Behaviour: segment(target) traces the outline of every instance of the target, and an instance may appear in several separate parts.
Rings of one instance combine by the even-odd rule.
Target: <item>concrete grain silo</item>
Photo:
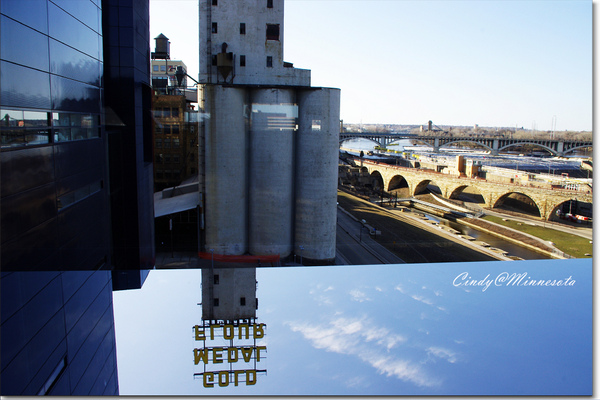
[[[340,89],[312,88],[299,90],[298,96],[299,118],[299,128],[296,139],[295,238],[294,253],[302,256],[306,263],[332,263],[335,258],[336,242],[337,190],[339,133]]]
[[[339,140],[340,90],[311,87],[310,70],[294,68],[292,63],[283,61],[284,1],[230,0],[217,1],[201,0],[199,4],[199,30],[200,34],[199,71],[202,111],[206,117],[200,127],[198,169],[205,178],[199,180],[200,198],[205,199],[200,210],[205,223],[200,233],[200,252],[228,255],[243,255],[252,262],[263,256],[274,256],[285,264],[293,253],[312,263],[331,263],[335,258],[337,171]],[[224,58],[228,68],[223,72]]]
[[[297,111],[295,103],[295,89],[266,88],[251,90],[251,125],[249,140],[249,251],[251,255],[273,255],[278,254],[282,257],[290,256],[293,246],[293,201],[294,173],[293,169],[294,139]]]
[[[205,86],[206,102],[205,106],[207,117],[205,135],[205,153],[206,187],[205,206],[210,212],[205,214],[205,247],[207,251],[212,249],[216,254],[233,255],[242,255],[248,251],[248,238],[247,225],[248,215],[247,180],[245,171],[247,167],[247,108],[245,104],[246,91],[242,88],[229,87],[218,85]]]

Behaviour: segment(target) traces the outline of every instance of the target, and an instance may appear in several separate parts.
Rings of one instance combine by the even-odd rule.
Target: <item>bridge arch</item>
[[[387,191],[390,192],[394,190],[398,190],[402,192],[402,196],[410,197],[411,191],[410,184],[404,176],[400,175],[395,175],[389,180],[388,187]]]
[[[503,184],[491,182],[486,180],[473,179],[442,174],[430,171],[394,166],[365,160],[360,174],[365,176],[377,171],[377,176],[380,176],[385,188],[394,188],[401,180],[398,176],[402,176],[407,182],[409,189],[409,195],[414,195],[425,188],[431,181],[441,189],[443,197],[450,198],[453,194],[470,186],[478,190],[485,202],[484,208],[493,208],[496,204],[497,200],[510,193],[517,192],[524,194],[534,202],[541,217],[547,219],[551,212],[562,203],[571,199],[577,199],[583,203],[592,205],[592,193],[576,192],[565,190],[544,189],[535,187]]]
[[[408,138],[412,141],[417,143],[418,144],[426,145],[429,146],[434,147],[434,145],[433,140],[428,140],[425,138],[413,137],[415,138]]]
[[[379,190],[383,188],[385,188],[385,183],[384,179],[382,175],[378,170],[375,170],[370,173],[369,182],[369,184],[373,190]]]
[[[517,142],[515,143],[511,143],[506,145],[499,148],[498,151],[502,151],[512,147],[520,147],[524,145],[532,145],[543,149],[547,151],[551,154],[555,156],[559,154],[556,151],[549,147],[539,143],[529,142]]]
[[[574,150],[582,149],[586,149],[591,147],[593,147],[588,144],[582,144],[584,145],[580,145],[572,147],[566,150],[564,150],[563,154],[567,154],[576,151]]]
[[[439,191],[431,190],[443,196],[445,196],[444,189],[444,187],[439,184],[433,179],[423,179],[415,185],[413,192],[413,196],[415,196],[419,194],[426,193],[428,189],[430,186],[438,188]]]
[[[449,189],[448,194],[448,199],[459,199],[467,197],[469,198],[469,202],[478,204],[482,204],[487,205],[484,195],[476,186],[467,184],[459,185],[453,188]]]
[[[340,138],[339,140],[339,144],[342,148],[343,147],[342,144],[347,141],[350,141],[360,139],[366,140],[370,142],[373,142],[376,146],[383,147],[382,143],[373,138],[365,137],[349,138],[345,137],[347,138]]]
[[[492,208],[501,208],[504,204],[506,208],[517,208],[519,211],[539,217],[544,217],[544,211],[541,206],[541,203],[534,198],[523,191],[511,190],[497,197],[492,206]]]
[[[459,143],[471,143],[488,150],[491,152],[493,151],[493,148],[486,144],[480,141],[472,140],[471,140],[467,138],[459,138],[458,140],[454,140],[446,142],[442,145],[441,144],[440,149],[443,148],[448,148],[452,147],[448,145]]]

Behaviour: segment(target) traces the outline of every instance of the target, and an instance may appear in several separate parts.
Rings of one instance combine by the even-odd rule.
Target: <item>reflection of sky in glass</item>
[[[288,117],[293,118],[298,118],[298,109],[297,105],[293,104],[262,104],[252,103],[252,111],[253,113],[257,112],[275,114],[284,114]]]
[[[256,385],[205,389],[201,380],[193,380],[193,326],[200,321],[200,271],[152,271],[141,291],[114,292],[120,394],[176,394],[199,395],[239,394],[363,395],[376,394],[591,394],[592,382],[592,260],[545,260],[541,261],[453,264],[287,268],[261,268],[257,270],[259,308],[257,312],[260,322],[266,323],[267,375],[258,376]],[[574,286],[517,286],[493,280],[504,273],[528,274],[520,281],[570,279]],[[463,280],[456,277],[464,272],[477,282],[485,278],[493,281],[490,287],[454,286]]]

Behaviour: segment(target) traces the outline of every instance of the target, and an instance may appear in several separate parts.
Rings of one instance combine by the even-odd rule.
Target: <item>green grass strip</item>
[[[544,240],[553,242],[556,247],[565,253],[577,258],[590,258],[584,254],[592,254],[593,246],[589,239],[550,228],[546,228],[539,226],[534,226],[511,220],[504,221],[503,219],[495,216],[485,215],[483,219],[505,226],[512,228],[521,232],[526,233]]]

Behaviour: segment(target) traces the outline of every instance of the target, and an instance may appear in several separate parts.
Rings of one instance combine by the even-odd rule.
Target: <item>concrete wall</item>
[[[255,84],[278,85],[310,86],[310,71],[292,68],[284,68],[283,63],[284,13],[284,0],[273,0],[273,8],[267,8],[267,0],[219,0],[217,5],[212,5],[212,0],[200,0],[199,28],[200,38],[199,64],[200,68],[199,81],[203,83],[217,83],[217,66],[212,66],[211,56],[222,52],[222,43],[227,43],[227,52],[232,52],[235,58],[234,62],[235,84]],[[279,25],[279,40],[267,40],[266,32],[267,24]],[[240,33],[240,23],[245,23],[245,34]],[[272,67],[267,67],[267,56],[272,57]],[[240,65],[241,56],[245,56],[245,66]],[[212,23],[216,23],[217,32],[213,34]]]
[[[335,258],[335,237],[340,96],[340,89],[306,88],[260,88],[239,86],[205,85],[203,92],[205,96],[205,164],[200,166],[206,181],[204,200],[205,240],[204,251],[213,250],[215,254],[240,255],[248,253],[254,255],[279,255],[284,258],[294,253],[302,253],[303,259],[329,262]]]
[[[218,268],[213,270],[207,269],[202,269],[202,319],[219,319],[230,320],[250,318],[256,318],[256,310],[257,306],[256,293],[256,268]],[[215,275],[218,276],[218,283],[215,283]],[[241,298],[244,298],[245,304],[241,304]],[[215,299],[218,299],[218,305],[215,305]]]
[[[249,163],[249,249],[251,255],[270,255],[279,254],[282,258],[291,254],[293,240],[293,199],[294,177],[293,165],[294,151],[294,138],[297,112],[295,89],[282,89],[268,88],[252,90],[251,95],[252,102]]]
[[[299,127],[296,144],[296,191],[295,240],[294,252],[309,260],[330,261],[335,260],[337,208],[337,186],[340,96],[340,89],[315,88],[300,91],[298,96],[299,112]]]
[[[247,158],[247,117],[245,105],[246,91],[242,88],[233,88],[216,85],[205,87],[206,101],[205,105],[208,116],[205,135],[205,166],[199,165],[199,171],[205,170],[206,193],[205,200],[205,213],[206,251],[213,249],[216,254],[239,255],[246,253],[248,248],[247,223],[247,180],[246,171],[248,163]]]

